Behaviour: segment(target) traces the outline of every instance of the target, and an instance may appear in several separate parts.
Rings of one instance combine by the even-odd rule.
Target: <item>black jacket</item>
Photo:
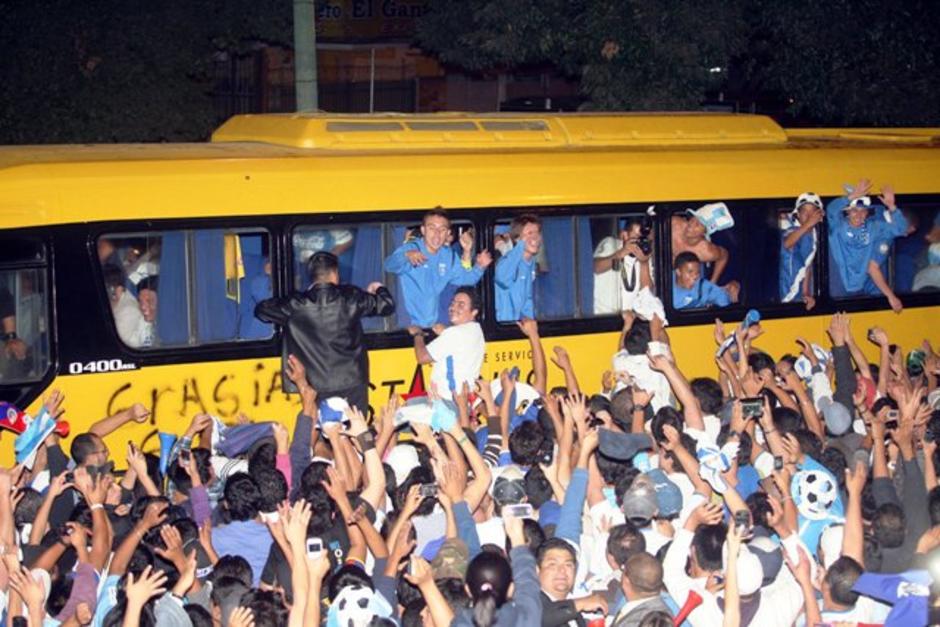
[[[579,612],[575,608],[573,600],[554,601],[542,591],[540,596],[542,603],[542,627],[564,627],[568,625],[573,621],[580,627],[584,627],[586,622]]]
[[[288,354],[294,354],[305,366],[308,380],[321,396],[368,383],[368,356],[363,343],[362,316],[387,316],[394,312],[394,302],[388,288],[380,287],[374,295],[351,285],[316,284],[304,293],[295,293],[288,297],[267,299],[256,306],[255,314],[260,320],[282,326],[284,335],[283,349],[285,360]]]

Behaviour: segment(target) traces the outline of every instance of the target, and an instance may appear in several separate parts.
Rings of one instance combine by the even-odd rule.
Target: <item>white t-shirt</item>
[[[449,398],[451,386],[449,379],[450,371],[458,391],[465,381],[472,390],[476,380],[479,376],[483,361],[485,349],[485,339],[480,325],[474,321],[446,328],[443,333],[427,345],[427,350],[434,362],[431,378],[438,394],[443,398]]]
[[[120,339],[131,348],[138,348],[153,345],[153,325],[145,320],[139,308],[138,302],[130,292],[124,290],[119,299],[112,309],[116,326]]]
[[[632,309],[634,301],[641,289],[640,280],[640,265],[637,259],[631,255],[626,255],[619,263],[617,269],[612,268],[603,272],[594,274],[594,314],[598,315],[618,313]],[[624,244],[620,238],[611,236],[603,239],[598,245],[593,254],[594,258],[608,257],[621,249]]]

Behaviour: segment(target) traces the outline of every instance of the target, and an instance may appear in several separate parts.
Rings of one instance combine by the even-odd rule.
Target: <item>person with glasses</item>
[[[438,323],[440,297],[448,285],[473,286],[479,282],[485,270],[493,262],[490,253],[485,249],[474,257],[474,236],[472,230],[466,230],[460,236],[460,255],[448,243],[451,236],[450,220],[446,212],[439,207],[429,211],[424,215],[420,229],[421,237],[407,241],[386,258],[384,264],[385,271],[399,276],[402,299],[411,324],[423,328],[429,328]]]
[[[896,313],[901,311],[902,304],[888,284],[880,268],[878,261],[887,255],[894,239],[906,234],[908,223],[902,212],[898,211],[894,190],[890,185],[884,185],[880,197],[881,205],[874,204],[869,194],[873,184],[867,179],[863,179],[846,195],[833,200],[826,206],[826,216],[829,228],[830,265],[834,267],[830,274],[830,291],[833,296],[840,297],[881,293],[886,297]]]

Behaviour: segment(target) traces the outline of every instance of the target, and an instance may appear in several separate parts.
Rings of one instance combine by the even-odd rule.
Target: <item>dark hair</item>
[[[124,270],[119,266],[113,263],[107,263],[102,268],[104,283],[107,288],[113,288],[124,287],[126,278]]]
[[[847,461],[845,455],[840,449],[830,446],[823,450],[818,460],[836,479],[840,487],[844,487],[845,481],[845,472],[848,467]]]
[[[25,524],[33,522],[39,509],[44,501],[44,497],[40,493],[34,489],[29,487],[24,487],[16,491],[23,496],[14,511],[14,521],[16,529],[22,529]]]
[[[639,553],[645,552],[646,548],[645,538],[632,522],[626,521],[625,523],[617,525],[610,530],[606,546],[607,553],[613,557],[618,566],[622,568],[629,558]]]
[[[469,607],[470,599],[465,588],[463,579],[456,577],[446,577],[435,580],[441,594],[447,602],[453,609]]]
[[[374,590],[374,586],[372,580],[358,564],[348,564],[343,565],[330,576],[327,588],[330,601],[335,600],[342,589],[348,586],[359,586]]]
[[[629,579],[631,586],[641,592],[652,594],[656,594],[660,592],[663,582],[663,566],[656,558],[644,552],[635,553],[623,563],[623,576]]]
[[[151,275],[141,279],[136,285],[138,294],[144,290],[148,290],[156,292],[158,291],[158,275]]]
[[[523,229],[530,224],[537,224],[541,229],[541,221],[539,217],[532,213],[526,213],[515,217],[511,221],[509,234],[513,242],[516,242],[521,236]]]
[[[430,218],[435,217],[439,217],[444,219],[450,221],[449,215],[445,209],[439,205],[424,213],[422,217],[422,225]]]
[[[70,446],[70,455],[77,465],[81,466],[86,461],[88,457],[94,454],[102,438],[93,433],[87,432],[78,435],[74,438]]]
[[[723,548],[725,539],[727,535],[727,526],[721,523],[714,525],[703,525],[698,527],[694,534],[692,544],[692,554],[694,554],[700,568],[713,571],[723,569]]]
[[[482,306],[479,294],[474,287],[464,286],[457,289],[454,294],[455,297],[460,294],[466,295],[470,302],[471,310],[481,311]]]
[[[632,463],[628,459],[627,461],[614,459],[597,451],[595,458],[601,477],[606,484],[615,486],[626,473],[632,467]]]
[[[213,623],[211,614],[203,607],[193,603],[185,605],[184,610],[189,617],[194,627],[212,627]]]
[[[841,556],[827,569],[824,580],[830,587],[830,596],[835,602],[845,606],[853,606],[858,599],[859,593],[852,591],[853,586],[864,571],[863,567],[850,557]]]
[[[524,477],[524,488],[528,502],[536,509],[540,508],[546,502],[553,498],[553,491],[550,483],[541,468],[537,465],[533,465],[526,473]]]
[[[701,263],[698,257],[696,254],[689,251],[685,251],[676,256],[674,263],[674,269],[676,270],[680,269],[684,265],[690,263]]]
[[[935,486],[928,494],[928,510],[932,527],[940,524],[940,486]]]
[[[822,451],[822,442],[816,434],[806,428],[802,428],[792,433],[799,443],[801,452],[816,460],[820,459]]]
[[[534,466],[538,463],[545,436],[544,431],[538,421],[527,421],[516,427],[509,435],[509,445],[510,455],[513,463],[523,466]]]
[[[889,397],[885,396],[876,400],[873,404],[871,410],[872,414],[878,414],[882,409],[886,407],[892,410],[897,410],[898,406],[897,402],[893,399]]]
[[[651,330],[649,322],[641,319],[635,319],[625,336],[623,342],[623,348],[629,355],[645,355],[648,349],[648,345],[652,338]]]
[[[765,369],[770,369],[772,372],[775,371],[776,364],[770,355],[761,351],[756,351],[749,354],[747,360],[749,365],[756,374]]]
[[[278,470],[274,468],[262,468],[255,471],[252,476],[260,492],[261,501],[260,506],[260,511],[265,512],[276,512],[279,504],[286,500],[288,495],[288,486],[284,475]]]
[[[177,461],[177,463],[172,464],[168,472],[170,479],[178,492],[188,496],[192,488],[192,481],[186,469]],[[210,453],[208,449],[198,448],[191,449],[191,454],[195,460],[198,474],[203,485],[207,485],[211,478],[211,472]]]
[[[419,466],[412,469],[406,478],[397,489],[394,502],[396,510],[401,510],[411,486],[415,484],[426,484],[435,483],[435,478],[431,469],[427,466]],[[434,508],[436,501],[436,497],[425,497],[416,510],[414,515],[419,516],[426,516],[430,514]]]
[[[219,587],[224,579],[233,579],[238,581],[248,588],[252,586],[253,578],[253,574],[251,566],[247,560],[242,556],[230,555],[222,555],[215,565],[210,576],[210,580],[214,587]]]
[[[903,509],[894,503],[883,503],[876,511],[871,523],[872,534],[883,548],[896,548],[901,546],[905,539],[906,518]]]
[[[663,427],[668,424],[674,427],[679,433],[683,433],[683,418],[676,409],[666,404],[658,410],[653,418],[651,426],[651,432],[654,439],[657,443],[661,443],[667,440],[664,433]]]
[[[523,535],[527,545],[534,555],[538,549],[547,539],[546,531],[535,520],[527,519],[523,519]],[[508,555],[511,549],[509,539],[507,538],[506,554]]]
[[[252,477],[245,473],[235,473],[227,478],[224,488],[224,499],[226,506],[226,511],[230,521],[246,521],[254,519],[259,513],[261,504],[261,495],[258,486]]]
[[[495,620],[496,610],[506,602],[509,587],[512,582],[512,572],[509,562],[502,556],[496,553],[482,552],[473,557],[468,566],[466,577],[466,584],[473,602],[473,620],[476,627],[489,627]]]
[[[627,466],[623,475],[614,487],[615,493],[615,499],[619,507],[622,509],[624,496],[631,486],[636,477],[641,473],[638,469],[632,466]]]
[[[690,386],[694,395],[698,401],[702,411],[707,414],[717,415],[720,411],[724,402],[722,389],[719,383],[713,379],[705,377],[694,378],[690,383]]]
[[[253,611],[255,627],[279,627],[288,623],[288,610],[280,593],[255,589],[248,589],[241,597],[238,605]]]
[[[772,417],[775,428],[782,433],[794,433],[802,427],[802,415],[795,409],[783,406],[772,408]]]
[[[749,495],[746,500],[746,504],[751,515],[751,519],[755,525],[760,525],[768,528],[768,518],[774,513],[767,493],[760,491],[756,491]]]
[[[563,550],[569,553],[573,559],[577,562],[577,555],[575,550],[569,542],[561,538],[553,538],[548,539],[540,545],[536,554],[537,564],[540,565],[548,551],[558,549]]]
[[[54,616],[59,614],[65,606],[71,594],[73,586],[74,579],[65,573],[63,573],[51,581],[49,592],[46,599],[45,604],[46,609],[50,616]]]
[[[614,421],[621,424],[625,424],[629,428],[632,421],[632,415],[634,410],[633,395],[633,391],[632,387],[625,387],[612,395],[609,404],[609,410]]]
[[[306,263],[308,275],[314,283],[324,282],[333,272],[338,272],[339,262],[336,255],[327,251],[319,251],[310,256]]]
[[[327,462],[316,461],[308,464],[301,475],[300,482],[299,493],[305,500],[310,501],[309,495],[315,490],[322,489],[322,482],[327,479],[327,470],[330,466]]]
[[[265,436],[252,444],[248,453],[248,474],[255,478],[258,470],[269,468],[273,469],[276,465],[276,445],[273,436]]]

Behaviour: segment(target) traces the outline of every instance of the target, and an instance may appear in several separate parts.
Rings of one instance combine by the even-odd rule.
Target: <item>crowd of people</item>
[[[0,425],[17,432],[17,465],[0,472],[0,606],[9,624],[255,626],[555,626],[919,625],[940,622],[935,576],[940,582],[940,388],[940,358],[928,341],[907,353],[881,329],[853,329],[848,315],[834,314],[824,343],[793,336],[794,354],[771,355],[760,348],[765,333],[751,317],[732,330],[715,321],[715,376],[690,378],[673,356],[663,305],[652,292],[648,226],[641,220],[624,225],[628,237],[604,243],[594,273],[629,271],[631,291],[602,306],[623,313],[623,329],[601,381],[585,381],[561,344],[545,349],[533,311],[532,284],[542,236],[538,216],[522,215],[509,227],[507,247],[495,265],[499,319],[514,321],[531,348],[531,361],[482,379],[485,345],[476,285],[494,259],[465,231],[452,251],[447,213],[435,210],[425,216],[420,237],[405,243],[384,262],[402,282],[416,362],[432,367],[429,395],[405,399],[395,395],[372,416],[367,415],[368,353],[363,344],[362,317],[391,315],[397,303],[380,282],[363,289],[340,283],[337,255],[320,250],[309,257],[310,289],[258,304],[258,319],[283,328],[285,387],[300,405],[292,434],[279,422],[224,422],[214,415],[195,415],[183,433],[167,434],[158,453],[126,444],[126,470],[117,471],[108,446],[127,423],[149,420],[142,403],[98,421],[63,448],[59,418],[82,413],[53,391],[32,419],[8,407]],[[694,300],[735,299],[734,286],[718,286],[724,253],[707,238],[731,216],[714,205],[682,217],[674,293]],[[795,233],[784,242],[804,268],[815,250],[814,231],[823,203],[808,193],[794,207]],[[856,223],[852,193],[844,211],[845,257],[863,230],[873,251],[884,227]],[[121,308],[125,281],[114,272],[112,299]],[[863,341],[877,346],[880,362],[870,365],[861,348]],[[795,271],[791,290],[806,297],[804,276]],[[565,385],[548,387],[550,363],[558,369]],[[448,325],[438,321],[439,302],[446,296]],[[848,288],[867,280],[857,273],[845,277]],[[871,264],[860,270],[878,284]],[[830,203],[829,220],[844,208]],[[895,212],[886,190],[884,211]]]

